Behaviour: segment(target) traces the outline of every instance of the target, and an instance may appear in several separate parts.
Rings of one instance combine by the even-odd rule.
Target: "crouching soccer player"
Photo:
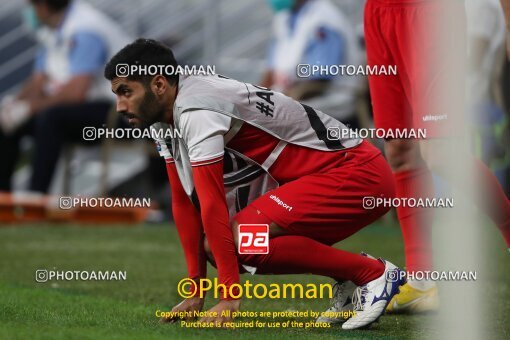
[[[206,317],[201,321],[228,322],[232,318],[221,316],[223,311],[238,311],[240,307],[237,291],[228,289],[239,281],[240,264],[260,274],[295,274],[308,273],[330,277],[339,282],[333,310],[344,309],[344,296],[353,296],[356,314],[341,326],[346,329],[365,327],[378,319],[391,299],[398,291],[402,280],[386,280],[387,273],[400,270],[389,262],[333,248],[332,245],[346,238],[385,214],[389,208],[379,207],[369,210],[363,208],[363,197],[394,197],[394,186],[391,170],[378,150],[367,142],[354,138],[332,138],[327,134],[328,128],[347,129],[343,124],[326,115],[277,92],[217,75],[189,76],[170,74],[146,76],[142,72],[116,75],[117,64],[138,65],[139,71],[150,65],[177,66],[170,49],[153,40],[139,39],[118,52],[106,66],[105,75],[111,81],[112,91],[117,95],[117,110],[129,118],[129,123],[135,127],[177,130],[181,132],[166,140],[158,140],[161,155],[165,157],[172,194],[173,214],[185,255],[189,278],[197,281],[206,277],[206,239],[217,268],[219,282],[228,288],[220,294],[223,298],[209,312],[218,312],[218,318]],[[269,224],[269,254],[237,254],[238,224]],[[173,312],[202,310],[204,301],[195,290],[195,295],[174,307]]]

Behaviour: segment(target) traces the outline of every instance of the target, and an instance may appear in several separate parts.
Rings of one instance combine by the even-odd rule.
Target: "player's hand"
[[[196,311],[201,311],[203,307],[204,303],[204,299],[199,297],[192,297],[184,300],[176,306],[172,308],[171,312],[175,313],[184,312],[190,312],[192,313]],[[176,314],[175,316],[166,318],[164,317],[160,319],[160,322],[167,323],[172,323],[178,321],[180,318]],[[182,318],[188,321],[193,319],[193,316]]]
[[[30,118],[29,106],[28,102],[22,101],[16,99],[12,96],[7,96],[0,102],[0,127],[7,136],[17,130],[24,122]]]
[[[241,300],[221,300],[218,304],[213,307],[207,312],[207,316],[200,319],[200,323],[201,322],[207,323],[212,322],[216,325],[221,325],[222,327],[224,323],[234,321],[232,316],[234,312],[238,312],[240,310],[240,306]],[[212,316],[212,314],[216,313],[216,317]]]

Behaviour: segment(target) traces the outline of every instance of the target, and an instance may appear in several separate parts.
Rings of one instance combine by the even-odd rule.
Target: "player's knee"
[[[236,249],[238,249],[239,235],[239,223],[235,220],[233,220],[231,224],[231,226],[233,237],[234,242]]]
[[[206,256],[209,262],[215,267],[216,267],[215,261],[213,256],[212,251],[207,240],[208,239],[204,239],[204,248]]]
[[[208,256],[213,254],[212,253],[212,252],[208,242],[207,239],[204,239],[204,248],[205,252]]]
[[[422,165],[424,160],[421,158],[419,142],[414,140],[393,139],[385,142],[385,151],[386,157],[391,168],[393,172],[396,172],[410,170]]]

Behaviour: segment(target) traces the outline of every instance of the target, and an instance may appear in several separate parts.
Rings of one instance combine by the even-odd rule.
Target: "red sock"
[[[474,159],[475,169],[480,188],[483,190],[477,197],[481,199],[477,200],[478,207],[490,217],[500,230],[508,247],[510,248],[510,203],[496,177],[488,167],[484,163],[477,159]]]
[[[397,213],[404,241],[405,251],[406,271],[411,272],[419,270],[432,270],[432,264],[431,230],[433,219],[433,209],[404,207],[401,206],[397,208]],[[396,191],[397,198],[430,198],[434,196],[434,190],[432,177],[430,171],[425,167],[421,168],[405,171],[395,173]]]
[[[258,268],[256,273],[265,274],[301,274],[308,273],[330,277],[336,280],[351,280],[357,285],[363,285],[383,275],[385,268],[381,262],[367,257],[337,249],[314,240],[303,236],[280,236],[269,240],[269,254],[263,255],[253,255],[239,254],[240,263]]]

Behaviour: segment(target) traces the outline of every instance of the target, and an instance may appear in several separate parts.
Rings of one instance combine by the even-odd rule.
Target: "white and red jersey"
[[[278,187],[278,184],[270,175],[255,164],[249,163],[244,158],[225,148],[225,153],[221,156],[224,160],[223,175],[227,205],[229,208],[230,219],[254,200],[270,190]],[[177,167],[181,184],[185,187],[192,188],[191,192],[187,193],[196,208],[200,206],[197,197],[188,163],[185,165],[181,162]],[[175,163],[175,159],[171,151],[172,147],[172,140],[156,139],[157,148],[160,155],[165,158],[166,163]],[[170,128],[169,124],[157,123],[152,126],[152,128],[161,129]]]
[[[328,139],[328,128],[348,129],[344,124],[325,114],[272,90],[217,75],[215,76],[188,76],[180,78],[177,97],[174,106],[174,126],[166,126],[180,132],[181,137],[177,136],[167,141],[159,140],[160,154],[169,162],[175,162],[181,183],[189,197],[193,198],[194,186],[191,167],[210,164],[224,159],[225,171],[224,179],[229,207],[236,201],[234,197],[229,197],[228,193],[246,185],[251,184],[249,198],[241,200],[245,203],[230,211],[231,215],[262,194],[284,182],[292,179],[295,174],[311,165],[307,172],[314,171],[313,166],[318,170],[324,168],[316,164],[323,159],[324,166],[331,164],[332,152],[344,150],[358,146],[362,139]],[[300,167],[287,166],[285,170],[274,166],[282,156],[286,155],[290,162],[301,154],[296,150],[302,150],[307,158],[300,160]],[[305,150],[316,150],[317,160],[311,159]],[[152,126],[157,129],[166,128],[161,122]]]

